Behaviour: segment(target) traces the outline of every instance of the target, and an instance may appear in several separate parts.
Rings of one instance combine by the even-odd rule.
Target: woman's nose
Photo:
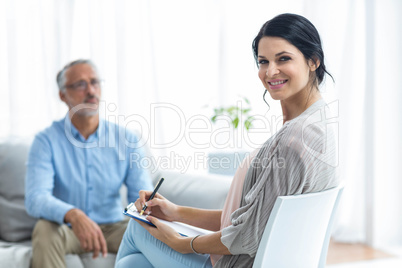
[[[280,73],[280,72],[276,65],[272,64],[272,65],[268,67],[266,73],[267,77],[271,78],[275,76]]]

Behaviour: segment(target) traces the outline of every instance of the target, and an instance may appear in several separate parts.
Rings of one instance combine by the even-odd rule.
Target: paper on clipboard
[[[211,231],[193,226],[186,224],[178,222],[172,222],[160,219],[158,220],[169,226],[175,230],[181,235],[190,237],[198,235],[202,235],[212,233],[212,231]],[[137,219],[150,225],[154,227],[156,227],[155,225],[150,222],[146,219],[146,215],[140,215],[133,204],[132,202],[125,210],[123,213],[124,214],[130,217]]]

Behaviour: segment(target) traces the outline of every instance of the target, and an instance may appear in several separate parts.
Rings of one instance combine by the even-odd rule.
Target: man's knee
[[[62,225],[42,219],[37,222],[34,228],[32,235],[32,243],[33,249],[32,266],[33,268],[40,267],[40,268],[47,267],[65,267],[64,255],[66,250],[65,235],[65,230],[66,226]]]
[[[126,221],[122,221],[111,225],[107,225],[101,226],[101,228],[105,237],[107,243],[108,251],[112,253],[117,253],[118,250],[122,239],[126,229],[127,228],[128,220]]]
[[[62,226],[56,223],[49,221],[41,219],[36,224],[33,231],[32,236],[32,241],[34,245],[35,246],[39,246],[44,247],[53,245],[58,243],[62,243],[63,237],[63,233],[61,230]]]

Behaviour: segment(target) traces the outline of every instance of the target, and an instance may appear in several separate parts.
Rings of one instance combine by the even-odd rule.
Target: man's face
[[[90,65],[86,64],[78,64],[71,67],[66,71],[65,76],[65,89],[59,92],[61,100],[66,103],[70,111],[74,108],[73,113],[77,115],[84,116],[93,116],[98,114],[99,103],[101,94],[101,91],[99,78],[96,72]]]

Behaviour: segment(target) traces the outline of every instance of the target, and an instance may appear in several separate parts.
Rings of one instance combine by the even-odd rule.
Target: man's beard
[[[76,114],[80,116],[91,117],[89,116],[94,116],[99,114],[99,97],[97,96],[87,96],[89,97],[85,98],[84,103],[79,104],[73,107],[70,111],[71,117]],[[97,99],[97,103],[89,103],[88,100],[93,98],[95,98]]]

